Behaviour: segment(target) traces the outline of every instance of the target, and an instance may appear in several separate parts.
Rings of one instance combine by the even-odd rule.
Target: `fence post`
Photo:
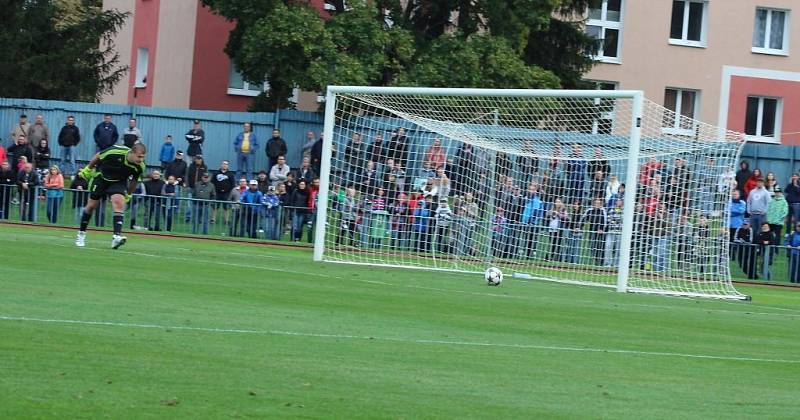
[[[764,248],[763,262],[762,277],[766,282],[770,279],[769,274],[770,261],[771,259],[772,245],[765,245]]]

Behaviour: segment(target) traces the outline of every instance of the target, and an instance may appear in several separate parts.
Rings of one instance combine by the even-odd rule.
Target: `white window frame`
[[[604,63],[621,64],[622,47],[623,39],[623,27],[622,23],[624,19],[625,5],[625,0],[620,0],[620,17],[619,21],[611,21],[607,20],[608,4],[608,0],[602,0],[601,15],[601,19],[587,19],[585,26],[595,26],[600,27],[601,31],[600,45],[596,55],[591,58]],[[617,57],[607,57],[603,55],[603,44],[605,37],[605,33],[607,29],[617,30],[618,34],[617,39]],[[587,13],[588,16],[588,8]]]
[[[668,42],[672,45],[685,46],[699,48],[706,48],[707,44],[708,11],[708,0],[684,0],[684,7],[682,31],[681,39],[671,38],[671,33]],[[700,41],[687,40],[688,35],[689,25],[688,26],[690,6],[691,3],[699,3],[703,5],[702,14],[701,30]],[[670,14],[670,29],[672,23]]]
[[[616,105],[614,110],[600,114],[599,118],[594,118],[592,124],[592,134],[599,134],[599,124],[600,120],[611,120],[611,131],[613,134],[616,123],[615,117],[616,109]],[[591,80],[595,85],[595,89],[600,90],[619,90],[619,82],[599,80]],[[600,106],[602,102],[602,98],[595,98],[593,103],[597,106]],[[604,85],[612,85],[614,89],[600,89]]]
[[[664,93],[666,97],[666,90],[672,90],[677,91],[675,107],[674,114],[672,126],[668,127],[662,127],[662,133],[666,134],[684,136],[694,136],[696,132],[699,118],[697,118],[700,111],[701,91],[696,89],[681,88],[668,86],[665,89]],[[692,128],[681,128],[681,119],[683,116],[681,112],[683,101],[684,92],[693,92],[695,96],[694,102],[694,115],[688,117],[692,119]]]
[[[783,98],[778,97],[755,95],[748,95],[746,99],[753,98],[759,98],[756,125],[756,135],[746,135],[746,140],[755,142],[781,144],[781,132],[783,109]],[[764,99],[772,99],[776,100],[774,135],[772,137],[768,136],[762,136],[761,134],[763,127],[763,115]],[[747,116],[745,111],[745,128]]]
[[[789,46],[790,36],[789,32],[790,28],[790,22],[791,16],[790,11],[791,10],[765,7],[756,7],[756,16],[759,10],[764,10],[767,12],[765,33],[764,45],[768,45],[769,43],[773,12],[780,12],[785,14],[784,23],[784,27],[782,49],[777,49],[765,47],[760,47],[752,46],[751,51],[754,53],[772,55],[789,56]],[[757,30],[754,17],[754,22],[753,33]]]
[[[134,88],[141,89],[147,87],[147,81],[149,62],[149,49],[140,47],[137,50],[137,55],[136,70],[134,84]]]
[[[265,80],[262,85],[260,90],[256,89],[257,84],[252,84],[243,79],[243,88],[233,88],[228,86],[227,90],[227,94],[235,96],[242,96],[255,97],[264,92],[268,92],[270,88],[269,82]],[[299,100],[299,94],[300,92],[299,88],[295,87],[292,92],[292,97],[288,99],[295,104],[297,104]],[[238,72],[234,67],[234,71],[238,73]],[[232,62],[230,66],[234,66]],[[229,79],[229,84],[230,86],[230,77]]]

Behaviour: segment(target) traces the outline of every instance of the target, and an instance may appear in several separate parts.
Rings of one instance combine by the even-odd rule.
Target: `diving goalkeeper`
[[[90,195],[81,217],[80,229],[76,239],[76,245],[80,247],[85,246],[86,231],[93,212],[105,196],[109,197],[113,210],[113,235],[111,247],[117,249],[126,242],[127,238],[122,236],[123,216],[125,207],[145,171],[144,159],[146,154],[146,147],[140,143],[136,143],[130,148],[120,145],[112,146],[96,154],[87,166],[80,171],[77,175],[87,180]]]

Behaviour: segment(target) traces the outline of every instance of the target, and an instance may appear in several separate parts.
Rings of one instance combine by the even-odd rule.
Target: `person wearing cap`
[[[175,159],[171,162],[166,165],[165,170],[164,177],[167,178],[170,176],[174,176],[177,182],[177,186],[183,185],[185,178],[186,178],[187,166],[186,162],[183,159],[183,151],[178,150],[175,155]]]
[[[243,174],[248,177],[254,172],[255,160],[255,153],[258,147],[258,139],[255,133],[253,132],[251,123],[243,123],[243,131],[239,133],[234,142],[234,149],[237,156],[237,178]]]
[[[249,181],[248,185],[248,189],[241,194],[240,201],[242,204],[241,215],[242,232],[247,236],[254,239],[257,237],[257,231],[263,195],[258,189],[258,182],[254,179]]]
[[[766,220],[769,225],[773,238],[772,245],[779,245],[782,238],[781,234],[786,218],[789,213],[789,207],[781,188],[776,184],[773,189],[773,193],[774,195],[768,205]],[[772,249],[772,255],[777,255],[778,248],[774,246]]]
[[[26,136],[31,126],[32,125],[28,122],[28,118],[26,114],[21,114],[19,118],[19,123],[15,124],[10,134],[10,138],[13,144],[19,137],[21,133]]]
[[[750,223],[751,219],[744,219],[744,220],[741,226],[736,232],[736,236],[735,240],[738,246],[738,259],[740,267],[747,275],[748,279],[753,279],[757,278],[756,273],[756,266],[757,246],[755,245],[756,235]]]
[[[752,189],[747,196],[747,210],[750,215],[750,221],[754,229],[758,229],[763,224],[766,219],[766,214],[771,197],[771,193],[765,189],[765,178],[759,177],[756,181],[756,188]]]
[[[206,172],[202,172],[199,179],[192,189],[192,196],[193,200],[192,205],[193,208],[192,233],[195,234],[202,228],[201,234],[208,235],[208,229],[210,216],[211,202],[216,197],[215,193],[216,187],[211,182],[210,173]]]
[[[205,139],[205,135],[204,131],[201,127],[200,120],[196,119],[193,122],[193,128],[186,133],[185,137],[189,145],[187,150],[187,154],[191,157],[202,154],[202,146]]]
[[[276,188],[270,185],[267,189],[267,193],[263,195],[261,203],[263,207],[262,224],[265,232],[265,239],[270,240],[279,240],[280,238],[278,226],[281,212],[280,199],[276,193]]]

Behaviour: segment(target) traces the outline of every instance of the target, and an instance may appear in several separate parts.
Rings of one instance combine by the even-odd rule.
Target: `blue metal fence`
[[[158,155],[166,135],[172,135],[176,149],[186,151],[188,144],[184,137],[195,119],[199,119],[206,134],[203,150],[206,164],[215,169],[223,159],[231,160],[232,169],[236,170],[236,157],[233,147],[233,141],[242,128],[243,122],[252,122],[259,141],[259,149],[256,154],[256,170],[268,169],[264,147],[274,127],[280,128],[288,148],[287,162],[293,167],[299,166],[307,131],[312,129],[317,135],[322,131],[323,115],[318,113],[288,110],[271,113],[227,112],[160,108],[123,105],[6,98],[0,98],[0,137],[4,146],[10,146],[10,133],[17,122],[20,114],[27,114],[32,123],[36,114],[42,114],[50,130],[51,158],[61,159],[61,152],[56,140],[59,132],[68,115],[74,115],[83,139],[77,150],[78,160],[88,160],[94,152],[93,130],[101,122],[105,113],[111,114],[121,134],[128,125],[128,119],[135,115],[145,144],[148,148],[147,165],[159,165]]]
[[[775,145],[758,143],[747,143],[744,148],[741,159],[749,161],[751,170],[758,167],[765,174],[769,172],[774,172],[782,187],[788,184],[792,173],[796,172],[800,172],[800,147],[794,146]]]

